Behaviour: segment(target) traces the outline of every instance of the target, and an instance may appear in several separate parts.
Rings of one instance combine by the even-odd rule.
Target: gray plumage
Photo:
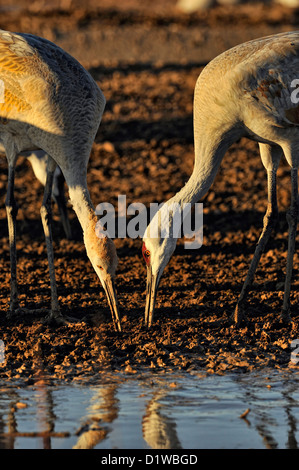
[[[195,159],[194,167],[191,177],[184,187],[165,204],[170,205],[174,202],[181,204],[188,203],[193,204],[202,198],[212,185],[223,157],[229,146],[243,137],[258,141],[262,160],[267,172],[268,182],[268,205],[262,233],[260,238],[233,317],[238,325],[245,316],[245,301],[254,277],[255,270],[277,218],[276,178],[277,169],[283,153],[291,168],[291,205],[287,217],[289,225],[289,240],[286,277],[282,313],[283,320],[289,319],[289,301],[298,212],[299,117],[299,106],[294,97],[294,79],[299,78],[299,32],[288,32],[254,40],[235,47],[223,53],[208,64],[197,79],[194,95],[194,137]],[[160,278],[164,269],[175,249],[176,238],[150,238],[151,227],[158,224],[163,207],[156,215],[148,226],[144,237],[143,252],[148,269],[145,320],[149,327],[152,322],[156,295]]]

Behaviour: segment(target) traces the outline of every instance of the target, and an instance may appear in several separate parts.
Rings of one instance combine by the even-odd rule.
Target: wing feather
[[[0,31],[0,78],[3,84],[4,96],[1,101],[0,106],[0,115],[2,119],[12,118],[11,119],[19,118],[21,113],[24,111],[28,112],[36,103],[46,99],[49,93],[49,84],[51,81],[51,73],[45,63],[41,59],[37,51],[32,47],[28,43],[22,36],[4,31]]]
[[[299,88],[297,92],[296,90],[299,85],[299,32],[293,36],[289,35],[279,38],[261,49],[255,56],[251,58],[251,64],[244,62],[239,66],[244,70],[243,77],[243,89],[248,99],[254,100],[256,105],[265,109],[269,114],[269,120],[272,120],[274,125],[282,127],[299,126]]]

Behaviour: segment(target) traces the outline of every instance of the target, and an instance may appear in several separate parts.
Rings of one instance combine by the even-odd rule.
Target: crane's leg
[[[67,240],[72,238],[71,228],[68,217],[66,203],[64,193],[64,177],[59,167],[57,167],[54,172],[53,186],[52,191],[53,198],[58,207],[61,220]],[[22,152],[22,155],[26,156],[30,162],[32,166],[33,171],[38,180],[45,186],[46,178],[46,171],[48,159],[48,155],[45,151],[41,150],[37,150],[33,152]]]
[[[72,232],[70,222],[68,216],[67,206],[66,203],[64,191],[64,184],[65,180],[61,171],[58,166],[54,174],[53,191],[53,198],[58,207],[61,220],[65,234],[68,240],[72,240]]]
[[[263,220],[263,229],[255,250],[253,258],[249,268],[248,273],[242,288],[234,314],[234,320],[237,325],[238,326],[245,315],[244,308],[245,301],[253,281],[256,270],[262,254],[263,253],[272,231],[276,224],[278,213],[276,193],[276,171],[268,171],[268,201],[267,210]]]
[[[56,164],[49,156],[47,170],[47,178],[44,193],[42,205],[40,210],[43,227],[45,236],[47,251],[49,269],[51,292],[51,312],[45,319],[45,323],[65,323],[65,320],[60,311],[55,274],[54,259],[53,245],[51,225],[52,221],[51,199],[53,182],[53,177]]]
[[[11,286],[10,303],[10,309],[7,315],[9,317],[15,313],[19,306],[18,296],[17,275],[17,267],[16,244],[16,219],[18,208],[14,196],[14,185],[15,167],[17,156],[13,151],[9,152],[6,152],[7,156],[8,164],[8,182],[7,193],[5,203],[7,215],[9,237],[10,253]]]
[[[272,231],[276,224],[278,217],[277,197],[276,180],[276,175],[282,153],[282,149],[277,146],[271,146],[267,144],[260,144],[260,152],[263,164],[267,170],[268,196],[267,209],[263,221],[263,229],[255,250],[253,258],[249,268],[248,273],[241,291],[233,317],[234,321],[238,327],[240,323],[245,316],[245,304],[247,296],[253,281],[256,270],[262,254],[263,253]]]
[[[289,310],[289,300],[290,294],[292,273],[293,267],[293,260],[295,249],[295,244],[297,228],[298,220],[298,210],[299,206],[298,201],[298,168],[291,168],[291,203],[289,211],[287,213],[287,218],[289,229],[288,249],[287,258],[287,264],[284,294],[283,306],[281,318],[285,321],[290,321]]]

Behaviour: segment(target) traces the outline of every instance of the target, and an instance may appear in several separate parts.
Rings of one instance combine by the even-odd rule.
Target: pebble
[[[28,406],[26,403],[22,402],[17,402],[15,405],[16,408],[21,409],[27,408]]]

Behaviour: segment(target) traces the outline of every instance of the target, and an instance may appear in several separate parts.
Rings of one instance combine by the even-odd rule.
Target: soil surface
[[[18,378],[30,383],[41,377],[66,380],[93,379],[100,374],[113,371],[134,374],[147,370],[163,373],[178,371],[221,373],[234,370],[244,372],[263,367],[283,368],[296,367],[290,360],[291,341],[298,338],[299,260],[296,252],[291,298],[291,323],[283,324],[280,319],[282,305],[288,236],[286,214],[290,201],[290,173],[286,161],[282,162],[278,172],[279,222],[259,265],[247,305],[247,320],[238,330],[230,321],[260,233],[267,200],[266,177],[256,143],[244,139],[229,148],[214,184],[203,201],[204,212],[203,245],[199,250],[185,250],[181,239],[161,279],[153,327],[147,331],[143,326],[146,270],[141,254],[141,239],[115,239],[119,260],[116,280],[123,332],[119,334],[114,331],[105,294],[86,255],[80,227],[71,206],[69,212],[74,238],[66,241],[57,208],[53,205],[55,262],[60,304],[63,313],[77,318],[79,322],[69,326],[50,327],[43,324],[41,313],[22,315],[14,321],[8,321],[5,316],[9,308],[10,282],[9,243],[4,202],[7,184],[7,164],[4,156],[0,161],[0,253],[1,259],[0,338],[5,344],[5,362],[0,365],[0,378]],[[174,0],[143,2],[135,0],[108,0],[94,1],[64,0],[53,2],[34,1],[29,8],[27,2],[7,1],[1,6],[0,27],[8,30],[34,33],[52,40],[75,56],[91,73],[105,94],[107,101],[105,113],[90,157],[88,184],[94,205],[107,200],[117,208],[118,195],[126,195],[127,203],[140,202],[146,205],[167,200],[188,180],[193,168],[193,93],[196,80],[206,62],[227,48],[252,38],[298,28],[299,11],[276,5],[257,3],[232,7],[215,7],[208,11],[187,15],[176,9]],[[16,169],[15,193],[19,206],[17,227],[18,273],[21,306],[34,310],[50,308],[50,292],[46,250],[39,211],[44,190],[34,176],[29,162],[21,156]]]

